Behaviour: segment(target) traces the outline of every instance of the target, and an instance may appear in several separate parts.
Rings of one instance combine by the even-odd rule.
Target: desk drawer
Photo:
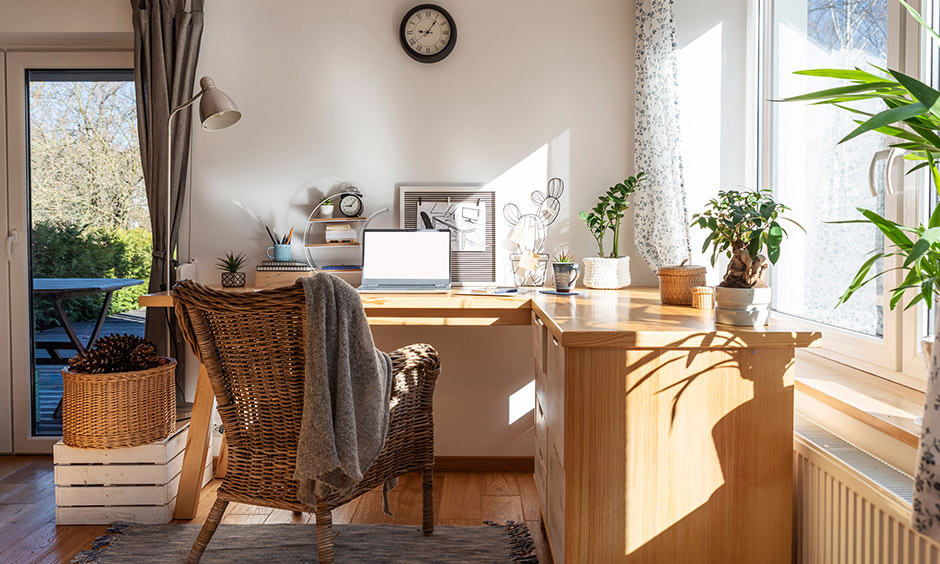
[[[547,515],[544,519],[549,536],[555,564],[564,564],[565,560],[565,503],[566,499],[565,482],[565,471],[561,463],[558,453],[551,449],[547,461],[548,462],[546,487],[547,507]]]
[[[565,350],[555,337],[549,334],[547,338],[547,353],[545,385],[542,391],[542,405],[547,433],[548,444],[546,456],[550,456],[550,452],[553,447],[558,453],[561,463],[565,459],[565,401],[566,369]]]
[[[543,373],[545,369],[545,354],[547,329],[543,321],[532,311],[531,316],[532,346],[535,362],[537,375]]]

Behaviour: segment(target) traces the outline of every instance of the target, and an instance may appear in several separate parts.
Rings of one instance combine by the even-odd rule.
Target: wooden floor
[[[106,526],[55,526],[54,509],[53,467],[51,456],[0,456],[0,561],[4,564],[67,563],[74,554],[89,547],[94,538],[104,533]],[[552,564],[540,525],[538,503],[533,475],[520,473],[439,473],[434,478],[434,499],[436,524],[478,526],[485,520],[503,522],[508,520],[525,521],[536,542],[541,564]],[[393,518],[386,515],[381,510],[381,488],[375,490],[334,511],[333,523],[384,523],[417,525],[421,523],[421,479],[416,473],[402,476],[399,486],[388,495]],[[291,512],[231,503],[222,522],[237,524],[276,523],[304,523],[312,521],[312,514],[294,516]],[[203,523],[220,481],[216,480],[204,489],[199,513],[193,522]]]

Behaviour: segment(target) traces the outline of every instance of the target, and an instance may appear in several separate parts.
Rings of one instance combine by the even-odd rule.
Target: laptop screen
[[[450,232],[446,230],[364,230],[363,241],[362,277],[364,282],[389,281],[429,281],[450,283]]]

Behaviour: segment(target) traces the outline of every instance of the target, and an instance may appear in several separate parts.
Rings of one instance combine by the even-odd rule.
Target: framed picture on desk
[[[452,280],[455,285],[491,285],[496,283],[496,230],[495,223],[496,195],[494,190],[485,190],[477,185],[445,186],[409,186],[401,185],[400,190],[401,218],[400,227],[411,229],[447,229],[451,231],[452,243],[452,255],[451,268]]]

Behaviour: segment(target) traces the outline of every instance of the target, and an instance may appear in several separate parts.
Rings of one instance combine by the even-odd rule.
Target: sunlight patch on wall
[[[509,424],[512,424],[533,410],[535,406],[535,380],[532,380],[522,388],[510,395],[509,400]]]

